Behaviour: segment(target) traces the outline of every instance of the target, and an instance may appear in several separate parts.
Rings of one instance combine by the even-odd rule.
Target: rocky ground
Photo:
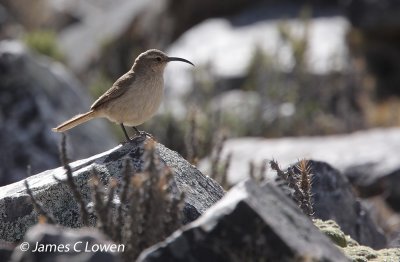
[[[121,231],[129,224],[128,230],[137,237],[147,238],[161,228],[156,223],[167,223],[164,216],[175,217],[170,213],[163,214],[162,210],[168,207],[162,198],[158,198],[153,190],[150,196],[140,195],[130,205],[135,205],[134,214],[140,216],[137,212],[148,205],[156,207],[142,210],[151,213],[149,220],[127,220],[122,224],[118,224],[118,207],[125,201],[122,193],[124,186],[116,187],[118,194],[109,194],[113,186],[112,179],[123,185],[126,173],[131,183],[136,183],[143,172],[149,172],[168,186],[168,192],[176,199],[183,195],[182,207],[178,211],[181,215],[179,228],[163,242],[161,237],[150,247],[134,256],[131,252],[133,247],[122,240],[127,249],[123,252],[107,252],[80,258],[82,262],[94,259],[128,260],[140,254],[138,261],[203,261],[207,259],[218,261],[252,261],[260,259],[286,261],[311,260],[320,261],[366,261],[370,259],[381,261],[400,258],[400,249],[389,248],[384,235],[371,219],[370,213],[356,197],[346,177],[326,163],[307,161],[309,175],[313,177],[311,185],[312,209],[311,217],[305,214],[300,203],[305,196],[299,198],[297,190],[284,180],[266,180],[261,183],[254,180],[243,181],[226,192],[211,178],[202,174],[179,155],[160,144],[155,144],[154,155],[149,155],[149,146],[154,144],[152,138],[138,137],[133,141],[90,158],[70,163],[75,189],[79,189],[81,200],[77,199],[66,182],[66,170],[62,167],[35,175],[26,179],[31,197],[22,181],[3,187],[0,198],[1,227],[0,237],[4,242],[2,253],[3,261],[9,257],[13,261],[41,261],[45,259],[60,261],[66,256],[76,259],[83,254],[71,252],[33,252],[37,243],[73,245],[77,241],[87,241],[92,246],[108,243],[115,237],[112,232]],[[105,207],[110,220],[108,225],[116,225],[112,230],[105,230],[106,226],[97,193],[106,190],[102,196],[107,203],[107,196],[112,198],[111,205]],[[97,224],[97,228],[67,229],[85,226],[80,206],[82,200],[89,215],[88,226]],[[281,171],[296,178],[296,172],[305,172],[296,163],[297,171]],[[21,251],[20,243],[30,243],[30,251]],[[166,167],[173,173],[170,182],[166,182]],[[145,231],[140,234],[134,230],[142,223]],[[94,179],[99,179],[100,187],[93,187]],[[127,174],[127,162],[131,163],[131,171]],[[141,183],[141,189],[146,190],[146,184]],[[152,220],[151,215],[162,220]],[[36,207],[31,204],[34,199]],[[146,181],[152,181],[150,176]],[[299,185],[305,181],[299,180]]]
[[[400,222],[398,194],[400,131],[398,78],[399,74],[399,4],[395,1],[327,1],[309,4],[304,1],[235,0],[231,1],[150,1],[63,1],[37,0],[28,5],[22,0],[0,2],[0,226],[0,261],[206,261],[396,261],[400,259],[399,242]],[[101,120],[92,121],[68,133],[66,144],[60,144],[61,136],[51,132],[51,128],[75,114],[86,111],[92,102],[132,65],[134,57],[147,48],[159,48],[174,56],[180,56],[195,62],[196,68],[190,71],[178,66],[169,66],[165,73],[165,99],[159,114],[140,128],[153,134],[158,140],[138,136],[132,143],[123,143],[121,131]],[[84,241],[92,251],[100,246],[123,245],[124,249],[102,252],[74,252],[65,249]],[[58,252],[33,252],[36,245],[62,246]]]

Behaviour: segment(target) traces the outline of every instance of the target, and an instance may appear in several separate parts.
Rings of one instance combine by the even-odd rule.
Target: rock
[[[266,159],[276,159],[283,169],[284,168],[300,159],[305,158],[326,162],[345,174],[354,185],[365,195],[370,195],[379,193],[384,191],[388,199],[391,199],[390,203],[394,203],[393,207],[400,207],[395,202],[399,203],[397,196],[398,180],[396,175],[400,170],[400,164],[397,157],[400,144],[399,136],[400,132],[400,128],[388,128],[384,129],[374,129],[356,132],[351,134],[314,137],[282,138],[278,139],[247,138],[229,139],[225,144],[223,152],[223,157],[232,152],[232,159],[230,167],[228,171],[228,182],[235,183],[245,178],[248,173],[248,163],[251,161],[260,162]],[[205,163],[201,169],[205,170],[207,167]]]
[[[185,57],[196,64],[196,70],[194,76],[191,70],[174,67],[167,67],[165,75],[166,97],[168,101],[168,111],[178,118],[187,114],[180,111],[188,107],[182,105],[183,98],[192,94],[196,88],[196,77],[201,79],[198,84],[210,85],[209,80],[200,75],[202,71],[209,70],[215,83],[211,82],[215,90],[228,85],[234,88],[248,78],[249,69],[255,57],[260,57],[255,53],[261,50],[270,64],[263,66],[263,75],[268,79],[264,79],[258,84],[267,91],[272,88],[265,84],[276,81],[277,75],[291,72],[295,65],[296,60],[289,44],[282,40],[281,30],[283,22],[287,27],[288,31],[292,32],[296,39],[301,39],[305,29],[305,23],[299,18],[300,6],[283,3],[273,7],[268,3],[264,2],[259,4],[250,6],[229,17],[210,18],[190,28],[168,47],[167,53],[173,56]],[[316,12],[308,23],[308,42],[306,59],[305,63],[310,73],[315,73],[315,81],[321,81],[317,76],[324,75],[331,71],[344,72],[348,67],[346,44],[344,40],[349,24],[343,16],[335,15],[335,10]],[[292,80],[292,76],[283,75],[288,81],[282,80],[283,85],[287,85]],[[207,39],[207,45],[199,45],[207,35],[213,36]],[[268,77],[268,71],[276,71]],[[283,13],[282,17],[278,16]]]
[[[222,3],[209,0],[202,1],[190,0],[179,3],[173,0],[168,0],[166,1],[158,1],[156,4],[148,5],[141,16],[135,22],[136,28],[133,28],[137,38],[141,39],[141,45],[145,44],[159,48],[164,48],[170,44],[186,31],[200,22],[210,17],[225,16],[231,15],[246,8],[253,6],[262,0],[231,0],[229,5]]]
[[[31,165],[32,172],[39,172],[59,165],[57,144],[59,136],[51,131],[52,127],[80,112],[86,111],[90,106],[89,95],[85,93],[77,80],[60,64],[52,62],[42,57],[34,56],[27,52],[20,43],[9,41],[0,41],[0,102],[1,106],[0,121],[0,142],[2,146],[0,150],[0,186],[26,178],[27,172],[27,165]],[[107,128],[105,121],[95,121],[71,131],[74,139],[71,143],[70,157],[76,158],[87,156],[104,150],[115,144],[115,140]]]
[[[224,148],[224,155],[231,151],[233,156],[227,178],[236,179],[240,175],[248,173],[248,163],[253,160],[258,161],[265,159],[276,159],[282,167],[286,167],[288,163],[304,158],[317,159],[328,163],[310,161],[314,177],[312,187],[315,217],[325,220],[332,219],[338,223],[346,234],[350,235],[362,244],[377,248],[385,247],[386,241],[384,236],[371,219],[368,211],[360,202],[354,193],[347,177],[352,177],[354,170],[363,171],[359,180],[366,183],[373,180],[374,175],[376,180],[372,183],[380,183],[378,178],[386,173],[389,174],[400,167],[395,153],[400,145],[398,138],[399,129],[395,129],[365,131],[347,135],[325,137],[268,139],[247,138],[228,140]],[[395,188],[396,184],[392,181],[393,185],[388,185],[388,188]],[[338,167],[338,171],[331,166]]]
[[[144,251],[137,261],[257,261],[262,258],[267,261],[294,261],[298,259],[321,261],[349,261],[331,241],[314,226],[311,220],[302,213],[298,207],[277,188],[271,184],[267,184],[261,188],[255,182],[248,180],[236,186],[227,193],[224,198],[208,210],[198,219],[175,233],[166,240]]]
[[[84,72],[94,65],[91,63],[101,57],[106,60],[106,69],[117,65],[117,69],[109,69],[119,75],[123,74],[132,64],[135,55],[147,49],[154,48],[164,49],[189,28],[207,18],[220,15],[228,15],[260,1],[261,0],[232,0],[229,5],[209,0],[200,2],[194,0],[182,2],[158,0],[150,4],[146,1],[129,1],[119,0],[110,2],[104,1],[100,4],[96,1],[86,1],[76,0],[72,6],[69,1],[62,0],[53,5],[74,17],[79,17],[80,21],[61,31],[58,39],[62,50],[66,55],[69,66],[77,73]],[[81,38],[91,38],[91,41],[82,42]],[[126,68],[121,67],[121,60]],[[103,52],[109,53],[105,58]],[[126,54],[133,54],[127,57]],[[113,50],[104,50],[108,48]],[[189,15],[195,13],[196,15]]]
[[[80,112],[86,111],[90,106],[89,95],[82,91],[82,87],[76,79],[60,64],[52,62],[42,57],[34,56],[27,52],[20,43],[11,41],[0,41],[0,77],[1,89],[0,102],[1,106],[0,121],[0,142],[2,146],[0,150],[0,186],[23,179],[27,175],[26,168],[30,164],[33,172],[39,172],[59,165],[57,144],[59,136],[51,131],[52,127]],[[73,158],[86,157],[116,144],[113,137],[107,128],[105,122],[96,120],[70,132],[75,138],[71,141],[70,154]]]
[[[287,18],[289,13],[289,19],[285,19],[290,32],[294,32],[294,35],[300,38],[304,28],[304,23],[297,17],[301,7],[284,4],[273,7],[266,2],[243,9],[239,12],[227,18],[213,18],[205,20],[187,31],[168,47],[167,52],[172,55],[178,54],[183,57],[195,62],[196,66],[206,66],[211,67],[213,73],[217,79],[229,79],[246,75],[251,61],[257,48],[261,49],[264,53],[271,57],[273,67],[285,72],[290,71],[294,64],[295,60],[289,46],[282,41],[280,30],[283,19],[276,15],[284,13],[283,17]],[[347,49],[344,39],[348,26],[347,20],[343,17],[335,14],[335,10],[325,11],[313,11],[315,17],[310,17],[308,34],[309,46],[307,52],[307,63],[311,72],[322,74],[335,70],[343,71],[348,64],[346,59]],[[185,90],[192,91],[187,86],[191,85],[190,71],[173,68],[166,68],[166,75],[174,75],[173,79],[166,77],[166,86],[172,89],[172,96]],[[207,39],[207,45],[199,45],[207,35],[213,36]]]
[[[368,211],[356,197],[353,191],[352,187],[347,178],[336,169],[326,163],[312,160],[308,162],[311,169],[312,177],[312,197],[314,217],[324,220],[333,220],[340,226],[344,233],[349,235],[361,244],[377,249],[386,247],[387,241],[381,230],[374,224]],[[299,173],[296,167],[292,167],[295,173]]]
[[[270,17],[259,17],[259,20],[247,23],[245,27],[234,22],[242,20],[242,16],[246,16],[255,10],[247,10],[248,14],[244,12],[231,20],[224,18],[216,18],[207,20],[194,27],[186,32],[175,42],[170,47],[168,51],[170,53],[179,52],[184,57],[188,57],[200,65],[208,63],[212,66],[213,70],[217,76],[236,76],[245,74],[249,64],[257,47],[261,48],[267,55],[272,55],[271,50],[278,53],[273,65],[285,71],[290,70],[295,62],[291,55],[289,47],[278,47],[283,44],[279,34],[279,25],[283,20]],[[339,69],[343,70],[346,66],[345,57],[346,48],[344,38],[348,25],[344,17],[335,16],[331,17],[312,18],[310,21],[310,37],[309,35],[310,47],[309,62],[311,72],[323,74],[328,72],[333,69]],[[290,29],[298,32],[302,30],[301,20],[297,19],[289,19],[287,22]],[[208,39],[207,46],[198,46],[200,39],[204,38],[204,35],[212,35],[213,37]],[[334,55],[340,58],[339,68],[333,68],[332,58]],[[328,34],[330,38],[328,41],[324,41]]]
[[[354,261],[399,261],[400,257],[400,248],[394,248],[375,250],[367,246],[360,245],[353,239],[349,236],[344,235],[339,226],[332,220],[324,221],[316,219],[318,220],[314,220],[314,224],[336,244],[340,247],[343,252]]]
[[[17,246],[14,250],[10,262],[20,262],[49,261],[60,262],[69,260],[74,261],[83,261],[87,262],[104,261],[108,261],[113,262],[120,261],[118,254],[124,251],[125,247],[111,242],[97,230],[93,228],[72,229],[68,229],[58,226],[43,224],[37,224],[28,230],[24,238],[24,242]],[[94,252],[102,247],[104,251]],[[28,248],[22,252],[21,248]],[[107,248],[114,251],[105,251]]]
[[[285,71],[290,70],[295,62],[289,46],[282,46],[282,40],[280,36],[279,25],[284,21],[276,15],[268,4],[261,4],[245,9],[231,18],[214,18],[206,20],[185,32],[182,36],[169,47],[169,53],[177,52],[193,60],[199,65],[210,64],[216,76],[236,76],[245,74],[255,49],[259,47],[267,54],[271,55],[275,53],[274,64]],[[328,15],[328,12],[319,14],[317,10],[314,17],[310,17],[308,39],[310,44],[308,58],[308,62],[311,72],[323,74],[335,69],[345,68],[346,47],[343,39],[349,25],[345,18],[341,16]],[[291,6],[283,6],[282,9],[287,9],[287,13],[292,14],[285,21],[291,32],[299,38],[304,29],[304,24],[295,13],[300,11]],[[205,35],[212,35],[205,45],[197,45]],[[332,56],[337,56],[339,68],[333,68]],[[335,14],[335,9],[330,11]]]
[[[179,155],[158,143],[156,149],[162,162],[173,170],[176,188],[171,189],[173,193],[180,191],[185,193],[184,222],[189,222],[195,219],[223,196],[224,191],[215,181],[201,173]],[[90,189],[87,182],[91,177],[91,170],[95,169],[100,177],[104,178],[113,177],[120,178],[124,159],[131,159],[135,170],[143,170],[143,162],[141,158],[144,151],[143,147],[145,143],[143,137],[138,137],[134,142],[125,144],[100,154],[71,163],[74,179],[86,202],[90,202]],[[44,206],[46,210],[54,216],[59,224],[69,227],[80,227],[79,211],[68,186],[55,180],[54,177],[66,180],[64,168],[60,167],[55,169],[46,171],[28,178],[27,180],[35,196]],[[37,214],[33,209],[30,199],[26,192],[24,185],[21,181],[10,185],[2,187],[0,191],[0,239],[13,242],[21,239],[28,228],[36,222]]]

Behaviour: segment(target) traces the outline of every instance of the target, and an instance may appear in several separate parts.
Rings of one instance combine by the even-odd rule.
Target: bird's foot
[[[139,136],[144,137],[148,137],[156,141],[155,137],[151,134],[147,133],[148,132],[138,130],[134,125],[133,127],[132,127],[135,132],[137,135],[134,137]]]
[[[150,139],[156,140],[155,137],[151,134],[147,132],[143,131],[139,131],[139,132],[138,136],[147,137],[152,138]]]
[[[143,140],[143,141],[148,138],[150,138],[155,141],[156,141],[155,137],[151,134],[148,133],[144,131],[139,131],[135,136],[127,138],[127,140],[123,143],[138,143],[139,141],[142,142],[141,140]]]

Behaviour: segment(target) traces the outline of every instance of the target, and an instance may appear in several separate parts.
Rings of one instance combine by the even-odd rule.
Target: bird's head
[[[175,61],[179,61],[184,62],[190,64],[194,66],[191,62],[185,59],[177,57],[170,57],[166,55],[166,54],[159,50],[153,49],[151,49],[144,52],[137,57],[133,66],[133,70],[142,70],[163,71],[168,62]]]

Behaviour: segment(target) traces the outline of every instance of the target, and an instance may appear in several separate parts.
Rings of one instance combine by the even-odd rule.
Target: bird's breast
[[[162,75],[160,77],[138,78],[137,77],[130,87],[120,98],[118,102],[109,107],[107,117],[111,120],[118,123],[123,123],[129,126],[136,126],[142,124],[154,115],[157,111],[162,101],[163,95],[163,87],[164,83]]]

